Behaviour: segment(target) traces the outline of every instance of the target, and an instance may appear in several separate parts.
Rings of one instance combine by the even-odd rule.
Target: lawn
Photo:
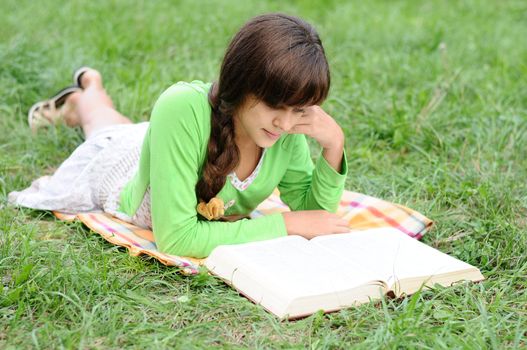
[[[228,1],[58,1],[0,0],[0,348],[210,348],[375,348],[516,348],[527,345],[527,44],[527,3],[523,1]],[[482,269],[485,282],[424,291],[402,300],[386,299],[326,315],[320,313],[295,322],[280,322],[211,276],[185,277],[151,259],[131,257],[78,224],[63,224],[47,213],[10,207],[5,203],[8,192],[28,186],[33,178],[50,173],[82,141],[81,132],[60,126],[32,137],[25,122],[28,107],[71,82],[71,71],[84,64],[99,68],[118,109],[136,121],[148,120],[153,103],[163,90],[178,80],[215,80],[226,44],[238,28],[252,16],[273,10],[301,16],[315,25],[325,46],[332,72],[332,92],[323,107],[345,128],[349,166],[347,188],[413,207],[437,222],[422,241]]]

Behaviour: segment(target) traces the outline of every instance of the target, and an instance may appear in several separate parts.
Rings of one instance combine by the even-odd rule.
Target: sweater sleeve
[[[296,135],[296,139],[292,142],[290,146],[292,156],[288,167],[278,187],[281,198],[293,211],[298,210],[313,210],[322,209],[332,212],[336,212],[340,200],[344,189],[348,168],[345,151],[343,157],[341,171],[338,172],[330,166],[324,157],[321,154],[314,165],[311,159],[309,147],[306,139],[304,135]]]
[[[251,220],[245,219],[234,222],[211,222],[199,220],[196,210],[197,202],[195,186],[199,178],[199,172],[203,158],[203,154],[209,135],[202,135],[209,130],[203,126],[203,121],[210,117],[210,109],[204,101],[203,95],[191,88],[183,86],[169,89],[159,99],[154,106],[150,123],[150,177],[152,222],[154,237],[160,251],[170,254],[197,257],[205,257],[217,246],[223,244],[234,244],[273,238],[286,235],[285,223],[281,214],[270,215]]]

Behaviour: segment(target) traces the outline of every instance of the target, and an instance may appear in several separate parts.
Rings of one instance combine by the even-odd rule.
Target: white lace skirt
[[[32,182],[31,186],[19,192],[11,192],[8,197],[8,202],[14,205],[43,210],[51,210],[69,213],[104,211],[130,222],[146,227],[151,227],[149,195],[148,191],[138,212],[131,218],[117,211],[119,204],[119,195],[123,187],[133,176],[137,170],[143,141],[149,122],[135,124],[122,124],[110,126],[97,131],[77,148],[60,166],[53,175],[42,177]]]

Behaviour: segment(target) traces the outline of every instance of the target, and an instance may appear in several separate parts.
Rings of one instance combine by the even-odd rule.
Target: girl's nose
[[[294,122],[293,117],[294,117],[293,113],[292,113],[288,111],[282,114],[273,120],[273,125],[276,127],[280,129],[285,132],[289,131],[294,125]]]

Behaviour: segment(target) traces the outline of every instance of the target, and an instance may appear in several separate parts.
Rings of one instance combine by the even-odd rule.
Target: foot
[[[103,87],[102,77],[100,73],[96,70],[91,68],[85,67],[82,73],[78,77],[78,83],[80,88],[85,89],[91,86],[95,86],[102,89]]]
[[[73,113],[75,108],[73,102],[75,101],[70,98],[77,98],[82,90],[74,85],[61,90],[48,100],[38,102],[31,107],[28,114],[28,123],[34,134],[41,128],[45,126],[57,124],[64,120],[67,113],[69,118],[72,118],[70,124],[75,124],[75,121]]]
[[[80,97],[82,92],[78,91],[71,94],[67,97],[63,109],[63,120],[67,126],[73,128],[81,125],[81,121],[77,111],[77,102]]]

